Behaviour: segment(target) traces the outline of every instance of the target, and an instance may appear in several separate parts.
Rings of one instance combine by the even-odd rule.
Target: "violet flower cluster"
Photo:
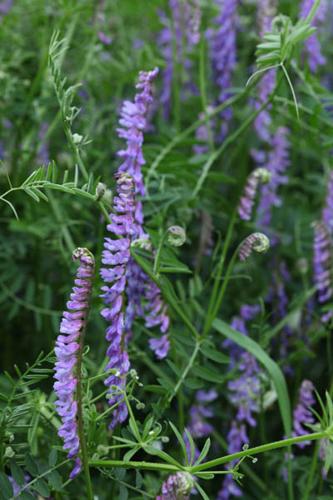
[[[126,378],[130,365],[126,349],[124,321],[124,308],[125,304],[124,295],[127,278],[127,268],[130,257],[130,246],[132,234],[134,230],[134,218],[135,208],[133,179],[126,173],[120,173],[117,177],[116,195],[113,202],[113,212],[110,216],[110,223],[107,228],[113,238],[105,238],[104,248],[102,259],[101,277],[106,284],[102,288],[102,297],[106,307],[100,312],[109,325],[106,331],[106,338],[109,343],[107,351],[108,363],[105,369],[114,371],[105,381],[108,391],[108,398],[110,406],[115,406],[110,427],[114,428],[118,423],[122,423],[127,417],[128,413],[127,407],[124,401],[123,392],[126,388]]]
[[[255,199],[258,189],[260,183],[265,183],[269,182],[270,178],[270,174],[267,169],[261,168],[257,168],[249,175],[245,186],[243,194],[240,201],[238,209],[238,213],[241,219],[247,221],[251,219]]]
[[[161,490],[161,494],[156,497],[156,500],[188,500],[190,497],[190,493],[193,488],[194,484],[193,477],[189,473],[185,472],[178,472],[174,474],[169,476],[166,481],[163,482]]]
[[[315,419],[313,414],[311,411],[311,406],[315,405],[315,400],[313,395],[314,391],[314,387],[311,381],[307,380],[304,380],[301,385],[299,396],[298,403],[293,413],[293,431],[292,435],[295,437],[305,435],[312,431],[306,427],[306,425],[315,423]],[[310,441],[305,441],[297,444],[300,448],[304,448],[310,444]]]
[[[209,41],[210,47],[211,60],[216,84],[219,90],[218,103],[222,104],[231,96],[230,91],[232,84],[232,78],[236,63],[236,36],[238,20],[237,11],[239,0],[214,0],[220,12],[214,21],[215,28],[207,32],[207,36]],[[232,112],[231,108],[227,108],[221,114],[222,121],[221,132],[224,137],[228,129],[228,123],[232,117]]]
[[[320,43],[318,36],[318,30],[305,41],[305,50],[309,66],[310,69],[313,73],[317,71],[318,67],[324,65],[326,62],[326,58],[322,55]],[[321,0],[318,8],[312,21],[312,25],[318,28],[325,22],[326,17],[328,8],[328,4],[326,0]],[[301,4],[300,11],[300,18],[306,18],[310,12],[315,0],[303,0]]]
[[[246,426],[236,420],[233,420],[227,437],[228,445],[228,454],[238,453],[242,448],[249,440],[247,435]],[[229,500],[230,496],[241,497],[243,493],[239,486],[238,486],[233,478],[232,474],[228,474],[223,481],[223,485],[222,489],[218,492],[217,500]],[[229,469],[231,469],[237,464],[237,460],[231,462],[228,466]]]
[[[123,160],[117,172],[123,172],[128,174],[133,178],[135,195],[143,198],[146,193],[143,178],[142,167],[145,163],[142,149],[144,138],[144,132],[147,127],[147,117],[153,100],[152,91],[152,86],[159,70],[156,68],[148,72],[140,72],[136,87],[138,91],[133,102],[127,101],[123,103],[118,134],[120,138],[126,140],[126,148],[118,152],[118,156]],[[169,326],[169,319],[166,306],[163,301],[159,288],[150,280],[135,261],[130,256],[126,269],[126,291],[128,300],[125,318],[126,335],[130,336],[133,322],[135,318],[145,316],[147,328],[159,326],[163,336],[159,339],[152,339],[149,344],[159,359],[166,357],[170,345],[166,333]],[[144,218],[142,202],[136,199],[133,225],[130,238],[132,242],[139,239],[148,240],[148,236],[144,231],[143,226]],[[144,297],[146,301],[146,306],[141,305]]]
[[[79,361],[80,352],[82,348],[82,337],[86,322],[91,292],[94,269],[94,258],[87,249],[79,248],[73,252],[73,259],[80,261],[70,299],[67,303],[67,311],[64,312],[60,326],[60,334],[57,338],[55,346],[55,354],[56,358],[54,379],[55,378],[54,388],[57,398],[55,406],[62,423],[57,434],[64,440],[64,449],[68,451],[68,458],[75,459],[75,464],[70,476],[72,480],[81,470],[81,460],[79,456],[80,448],[80,442],[78,432],[78,403],[76,399],[76,390],[79,380],[81,367]]]
[[[314,225],[314,237],[313,260],[314,281],[317,290],[318,300],[321,305],[327,304],[332,298],[333,293],[331,269],[332,267],[332,247],[331,236],[327,228],[323,222],[316,222]],[[333,311],[329,311],[325,313],[321,317],[323,323],[327,323],[333,316]]]

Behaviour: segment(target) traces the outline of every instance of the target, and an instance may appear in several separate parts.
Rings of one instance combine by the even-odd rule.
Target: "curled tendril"
[[[265,234],[257,232],[258,233],[253,233],[248,236],[241,244],[239,248],[239,257],[241,261],[246,261],[253,251],[259,253],[263,253],[267,252],[270,246],[270,240]]]

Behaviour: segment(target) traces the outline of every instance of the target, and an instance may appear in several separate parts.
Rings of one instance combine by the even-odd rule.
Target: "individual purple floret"
[[[126,377],[130,366],[124,338],[124,295],[127,277],[126,273],[128,263],[130,259],[130,243],[134,228],[134,214],[135,210],[134,193],[134,185],[132,177],[125,173],[117,174],[117,193],[113,201],[113,212],[110,216],[111,223],[106,227],[113,238],[105,238],[102,260],[101,277],[106,284],[102,288],[102,297],[106,307],[100,312],[109,325],[106,331],[106,339],[110,343],[107,351],[108,363],[105,370],[116,370],[105,381],[105,385],[109,388],[108,397],[110,406],[115,405],[110,426],[112,428],[126,419],[128,412],[122,393],[126,388]]]
[[[241,357],[239,365],[240,376],[236,380],[229,381],[228,386],[230,393],[229,398],[231,402],[237,409],[236,420],[247,423],[251,426],[256,426],[256,421],[253,416],[253,413],[257,413],[259,409],[260,390],[261,386],[259,377],[260,371],[259,367],[254,357],[247,352],[244,352]]]
[[[315,420],[310,408],[314,405],[315,401],[313,394],[314,392],[314,387],[311,381],[305,379],[302,383],[299,393],[298,403],[293,413],[293,431],[292,435],[296,437],[305,435],[312,431],[307,427],[307,424],[314,424]],[[308,441],[297,443],[300,448],[304,448],[304,447],[309,445],[311,443]]]
[[[332,232],[333,232],[333,171],[331,171],[329,175],[328,184],[327,194],[326,196],[325,205],[322,214],[322,219],[327,228]]]
[[[239,247],[239,259],[242,261],[246,261],[254,251],[258,253],[263,253],[267,252],[270,246],[270,242],[268,238],[265,234],[261,233],[253,233],[246,237]]]
[[[98,38],[102,44],[108,46],[112,44],[113,40],[113,38],[105,33],[106,32],[100,31],[98,33]]]
[[[313,260],[313,264],[314,280],[317,291],[319,303],[323,305],[330,301],[333,295],[331,270],[332,268],[332,246],[330,233],[324,223],[320,222],[316,222],[314,225],[314,237]],[[321,318],[324,323],[328,322],[333,316],[333,311],[328,311],[327,313],[323,314]]]
[[[243,446],[249,442],[246,430],[246,426],[244,424],[240,424],[235,420],[233,420],[227,437],[228,447],[228,454],[236,453],[242,450]],[[230,496],[240,497],[244,494],[238,486],[232,476],[232,474],[228,474],[225,478],[221,489],[218,494],[217,500],[229,500]],[[229,469],[233,467],[237,462],[237,460],[232,462],[228,465]]]
[[[221,104],[231,97],[230,90],[232,83],[232,77],[236,64],[236,32],[238,20],[237,11],[239,0],[214,0],[220,12],[214,21],[215,26],[213,30],[209,30],[207,34],[210,45],[210,51],[213,70],[216,84],[219,90],[218,103]],[[222,135],[226,134],[228,127],[228,123],[232,117],[232,110],[228,107],[221,115],[223,121],[221,129]]]
[[[316,31],[306,40],[304,44],[308,62],[311,72],[315,72],[318,68],[326,63],[326,59],[321,52],[321,48],[320,43],[318,37],[318,32]],[[312,21],[312,26],[318,27],[324,23],[326,18],[328,5],[326,0],[321,0],[318,8]],[[314,3],[314,0],[303,0],[301,4],[300,11],[300,17],[304,19],[308,16]]]
[[[75,465],[70,475],[71,480],[81,471],[80,444],[78,433],[78,404],[76,400],[76,390],[78,382],[78,372],[81,368],[78,364],[78,359],[82,345],[82,333],[85,328],[91,292],[94,269],[94,258],[88,250],[83,248],[78,248],[73,253],[73,259],[79,261],[79,267],[77,271],[70,299],[67,303],[67,310],[63,314],[60,326],[60,334],[57,338],[55,346],[56,361],[55,366],[55,379],[54,388],[57,398],[55,406],[62,423],[57,434],[64,440],[64,449],[68,451],[68,458],[75,459]]]
[[[251,219],[253,208],[255,202],[255,198],[257,193],[259,184],[269,182],[270,178],[270,175],[267,169],[261,168],[257,168],[250,174],[247,180],[242,197],[241,197],[238,209],[238,213],[241,219],[247,221]]]
[[[276,14],[276,0],[259,0],[258,3],[257,17],[258,21],[258,31],[261,39],[266,33],[271,31],[273,18]],[[270,69],[263,75],[258,85],[258,96],[255,102],[255,109],[259,109],[267,100],[274,90],[276,83],[276,69]],[[256,118],[254,123],[254,127],[259,138],[266,142],[270,142],[271,135],[270,131],[271,117],[269,108],[262,110]]]
[[[290,164],[289,151],[289,143],[288,138],[289,130],[284,127],[279,127],[276,132],[272,137],[271,142],[271,150],[268,155],[267,163],[265,164],[265,168],[270,172],[270,180],[266,185],[262,187],[260,200],[257,212],[258,212],[258,222],[262,227],[266,227],[270,226],[273,207],[281,205],[281,199],[278,193],[280,186],[288,183],[288,177],[284,174]]]
[[[194,485],[193,477],[189,473],[185,472],[178,472],[169,476],[167,479],[162,485],[161,494],[156,497],[156,500],[188,500],[190,497],[190,493]]]

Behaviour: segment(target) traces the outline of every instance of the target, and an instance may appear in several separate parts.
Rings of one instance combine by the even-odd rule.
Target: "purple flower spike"
[[[117,194],[114,198],[113,212],[110,216],[111,223],[107,227],[113,238],[105,238],[104,249],[102,256],[102,262],[104,266],[101,270],[102,280],[108,284],[102,287],[102,297],[106,306],[100,313],[109,324],[106,333],[106,338],[109,343],[107,351],[108,363],[105,370],[115,370],[104,382],[109,389],[108,398],[110,406],[116,405],[110,426],[112,428],[126,419],[128,412],[127,407],[123,400],[123,392],[126,388],[126,376],[130,366],[124,338],[124,295],[127,277],[126,272],[130,256],[130,245],[132,234],[135,229],[134,218],[135,207],[134,196],[134,185],[132,177],[125,173],[117,174]]]
[[[249,442],[247,434],[245,425],[233,420],[227,437],[228,445],[228,454],[232,454],[241,451],[243,446]],[[238,487],[231,474],[228,474],[223,482],[222,488],[218,494],[217,500],[228,500],[232,496],[241,497],[243,493],[241,489]],[[232,468],[237,462],[237,460],[230,463],[228,468]]]
[[[326,58],[322,55],[320,43],[318,37],[318,33],[314,32],[305,42],[305,50],[307,57],[310,70],[314,73],[318,68],[326,63]],[[318,27],[323,24],[326,18],[327,10],[328,5],[326,0],[321,0],[320,4],[315,14],[312,24],[313,26]],[[306,18],[310,12],[311,9],[314,3],[314,0],[303,0],[301,5],[300,14],[300,18]]]
[[[118,170],[129,175],[133,178],[135,195],[143,197],[145,193],[145,189],[142,171],[142,167],[145,163],[142,149],[144,138],[144,133],[148,124],[148,113],[153,100],[153,83],[158,73],[158,67],[148,72],[140,72],[136,87],[138,91],[133,102],[125,101],[122,108],[120,122],[121,128],[117,129],[119,137],[126,140],[127,148],[118,152],[123,161]],[[167,314],[166,307],[162,300],[160,290],[146,275],[135,261],[130,256],[126,266],[126,292],[128,300],[125,317],[125,329],[127,336],[130,336],[133,322],[136,317],[143,317],[145,311],[146,323],[147,328],[159,326],[162,333],[166,333],[169,326],[169,318]],[[130,241],[139,240],[148,240],[148,236],[145,232],[143,226],[144,218],[142,202],[136,200],[133,224],[131,230]],[[164,335],[161,339],[150,341],[150,346],[159,359],[163,359],[167,354],[170,346],[168,338]],[[146,308],[141,305],[144,297],[147,302]]]
[[[322,215],[322,219],[328,229],[332,232],[333,232],[333,171],[331,171],[329,177],[328,184],[328,188],[326,198],[325,207],[324,207]]]
[[[242,195],[238,209],[238,212],[241,219],[247,221],[251,219],[252,212],[255,201],[255,199],[258,189],[259,183],[267,183],[270,179],[270,174],[267,169],[261,168],[257,168],[250,174],[247,180],[243,195]]]
[[[237,9],[239,0],[214,0],[220,10],[219,14],[215,20],[215,29],[208,32],[207,34],[210,44],[211,59],[216,83],[219,90],[218,102],[222,105],[230,96],[230,89],[232,82],[232,77],[236,64],[236,45]],[[224,110],[221,116],[223,121],[221,131],[223,136],[227,133],[228,123],[232,117],[232,110],[229,108]]]
[[[332,248],[331,237],[327,228],[324,223],[320,222],[314,223],[314,240],[313,261],[314,279],[318,295],[318,300],[320,304],[325,304],[331,300],[333,294],[331,270],[332,258]],[[333,316],[333,311],[330,311],[325,314],[321,318],[324,323],[328,322]]]
[[[240,375],[236,380],[233,380],[228,383],[228,387],[231,392],[229,398],[231,402],[238,410],[236,418],[239,422],[246,422],[251,426],[255,427],[256,421],[252,414],[259,411],[260,390],[261,386],[258,375],[260,372],[259,367],[254,357],[245,351],[241,357],[239,365]]]
[[[75,284],[70,295],[70,299],[67,303],[67,310],[63,314],[60,326],[60,334],[56,340],[55,349],[56,360],[54,377],[56,381],[53,386],[57,397],[55,406],[62,423],[57,434],[64,440],[64,448],[68,453],[68,458],[75,459],[75,465],[70,475],[71,480],[81,471],[81,461],[79,457],[80,447],[77,419],[78,404],[75,397],[78,380],[78,356],[82,347],[82,332],[85,328],[91,292],[94,269],[94,258],[88,250],[83,248],[78,248],[73,253],[73,259],[78,260],[80,264],[76,274]]]
[[[314,424],[315,420],[310,408],[316,402],[313,395],[314,389],[312,382],[308,380],[304,380],[302,383],[299,394],[299,398],[298,403],[293,413],[294,424],[293,425],[294,429],[292,435],[296,437],[305,435],[309,433],[310,429],[306,427],[306,424]],[[311,443],[308,441],[297,443],[300,448],[304,448],[304,447],[309,445]]]
[[[188,500],[190,497],[190,493],[194,485],[194,481],[192,477],[189,473],[185,472],[178,472],[168,477],[166,481],[162,485],[161,494],[156,497],[156,500]]]

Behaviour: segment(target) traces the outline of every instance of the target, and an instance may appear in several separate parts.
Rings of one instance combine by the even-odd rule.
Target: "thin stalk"
[[[200,349],[201,342],[197,340],[195,347],[186,367],[180,377],[173,391],[169,397],[168,398],[168,403],[170,403],[176,394],[186,378],[189,372],[192,368]]]
[[[319,443],[316,443],[316,445],[311,464],[310,472],[309,473],[308,478],[305,489],[303,493],[303,500],[308,500],[313,484],[313,479],[317,468],[319,451]]]
[[[239,459],[244,457],[251,456],[277,449],[289,447],[301,442],[318,440],[326,438],[330,435],[327,430],[319,432],[313,433],[301,436],[294,437],[274,442],[262,445],[255,447],[219,458],[212,460],[191,468],[190,472],[194,474],[203,470],[210,469]]]
[[[185,466],[154,462],[138,461],[106,460],[91,460],[89,463],[90,467],[94,467],[136,469],[171,472],[186,471],[194,475],[199,472],[209,470],[213,475],[216,471],[210,469],[245,457],[249,457],[273,450],[288,447],[301,442],[318,440],[328,438],[333,434],[331,428],[323,431],[295,437],[270,443],[255,447],[206,462],[196,466]]]
[[[216,308],[216,298],[220,284],[221,279],[223,271],[227,253],[231,242],[233,230],[236,220],[237,212],[235,209],[228,227],[227,233],[220,260],[219,261],[216,274],[214,281],[213,289],[211,294],[205,323],[203,332],[203,336],[207,335],[210,329],[214,319],[213,312]]]

